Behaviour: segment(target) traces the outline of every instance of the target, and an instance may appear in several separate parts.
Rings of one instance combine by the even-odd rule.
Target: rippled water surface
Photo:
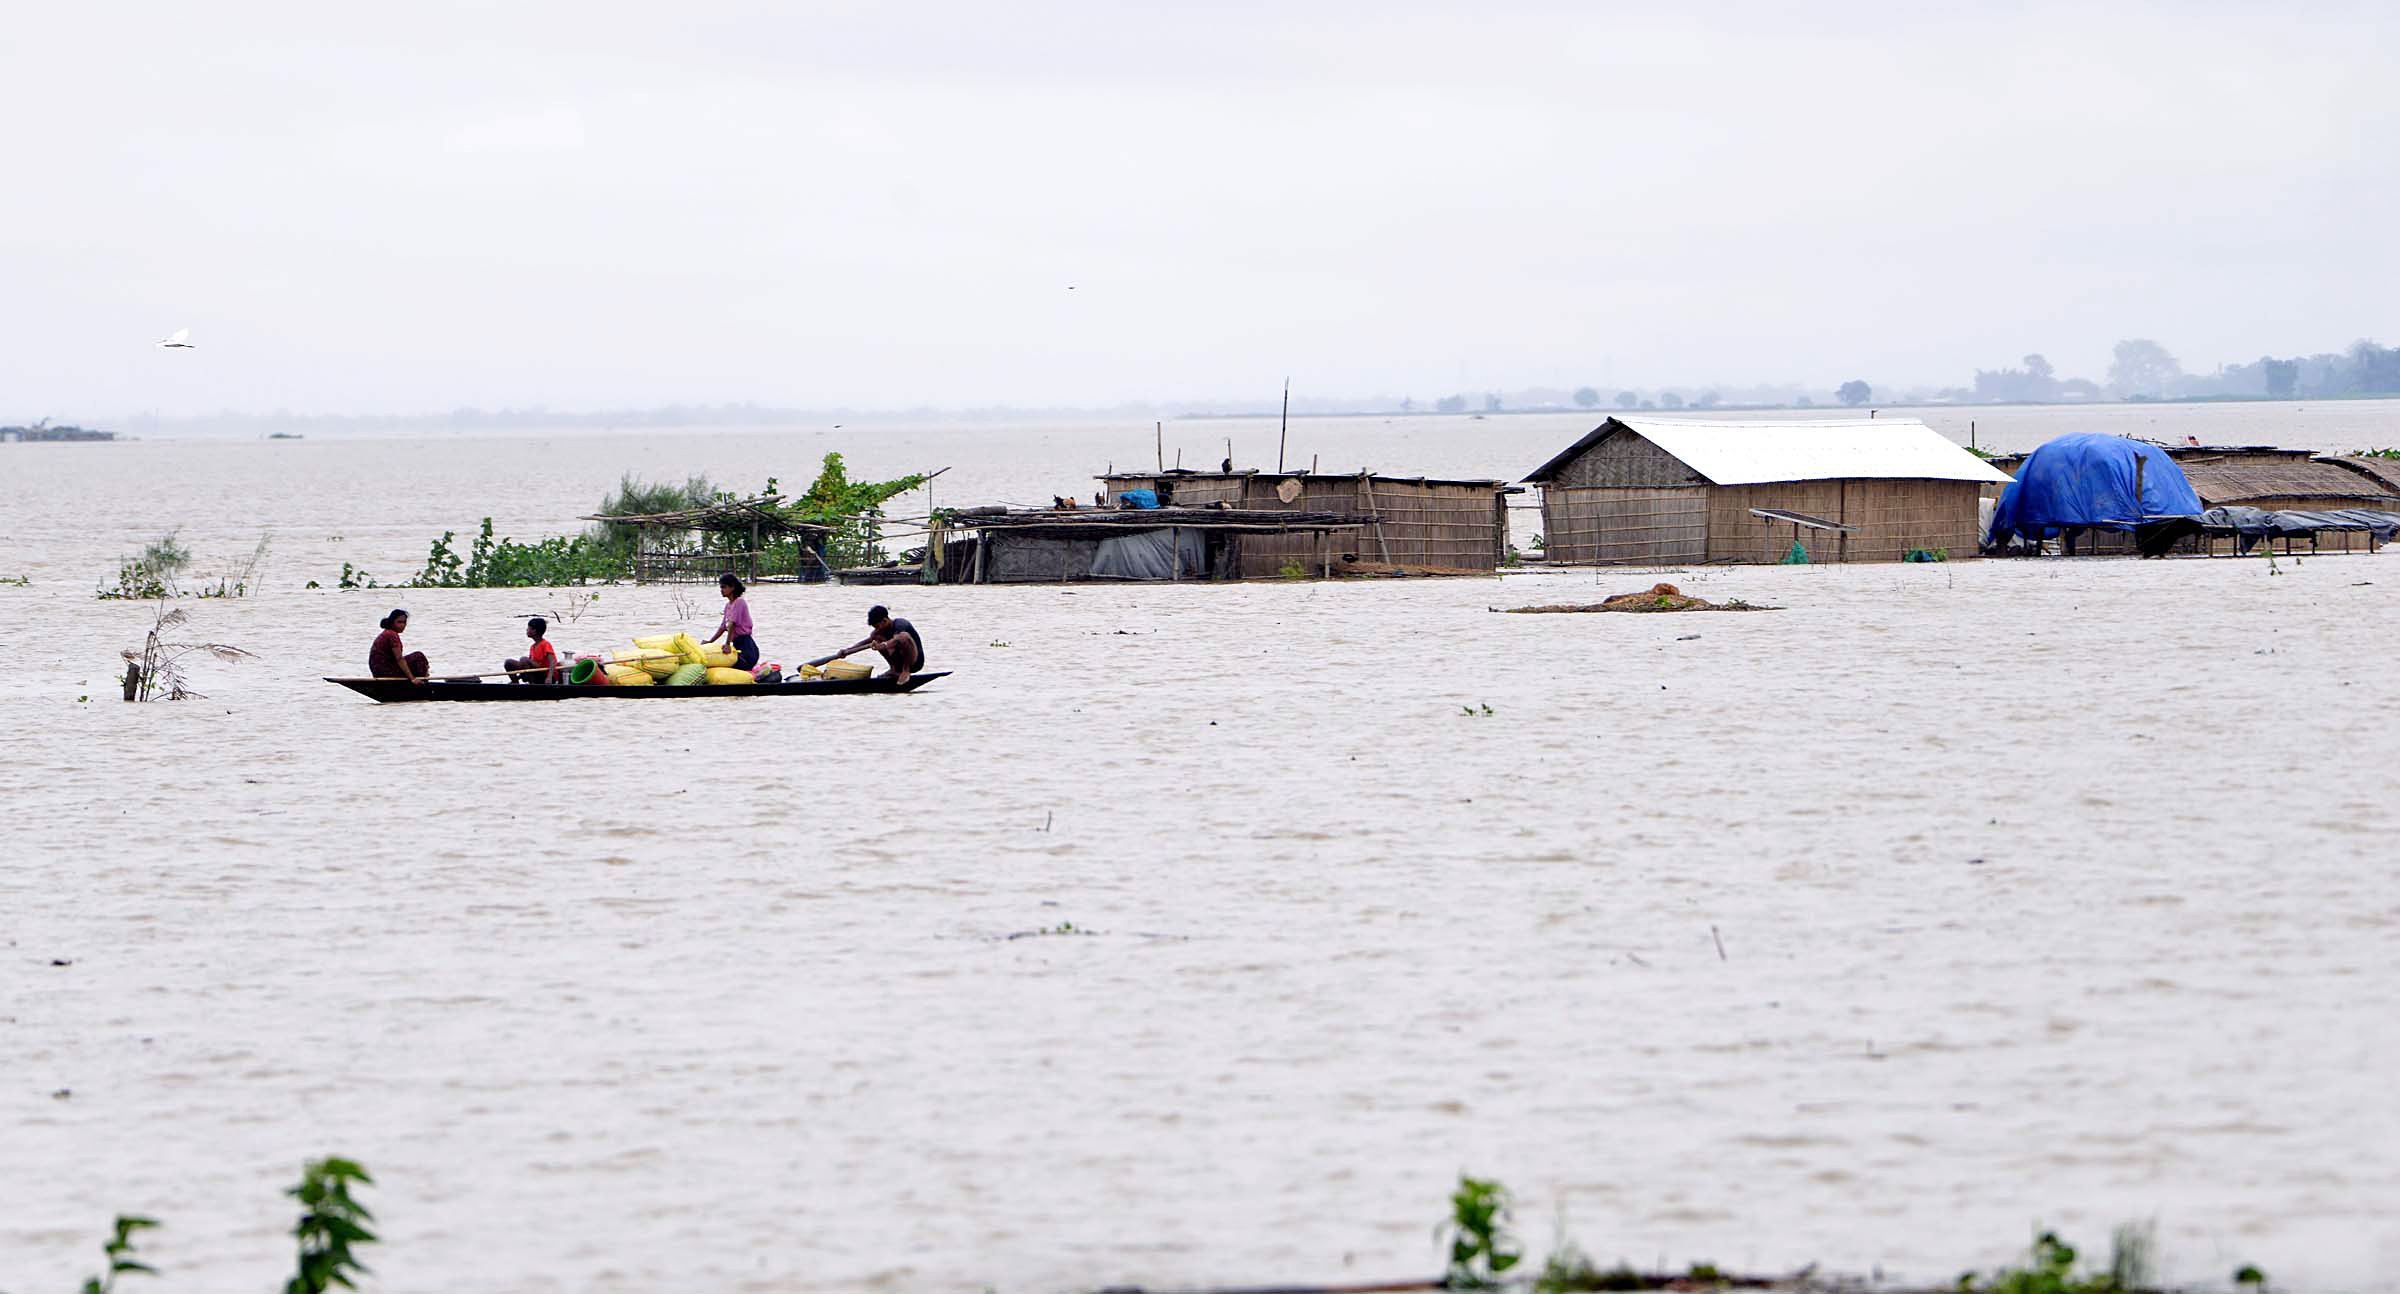
[[[2006,1258],[2037,1220],[2097,1244],[2113,1222],[2155,1216],[2167,1275],[2209,1281],[2252,1261],[2293,1289],[2380,1289],[2400,1263],[2400,882],[2394,879],[2396,559],[1996,562],[1675,572],[1687,590],[1788,608],[1745,616],[1495,616],[1490,607],[1597,599],[1657,573],[1221,587],[761,588],[752,597],[768,655],[791,661],[845,644],[876,597],[920,624],[944,681],[907,698],[379,707],[316,679],[359,670],[376,617],[399,600],[438,670],[493,669],[548,591],[306,592],[345,562],[404,575],[440,529],[565,530],[625,472],[800,481],[829,446],[869,473],[948,464],[935,503],[1043,499],[1153,450],[1150,427],[0,446],[0,597],[0,802],[12,827],[0,911],[0,1289],[66,1289],[90,1271],[113,1212],[154,1213],[161,1290],[270,1289],[287,1264],[285,1185],[307,1155],[347,1152],[377,1172],[377,1289],[1057,1288],[1430,1275],[1444,1193],[1461,1169],[1509,1182],[1537,1253],[1554,1219],[1601,1258],[1949,1276]],[[90,597],[119,555],[174,526],[214,570],[274,528],[262,595],[190,604],[193,634],[251,647],[263,660],[196,671],[211,700],[133,708],[104,698],[146,612]],[[1294,444],[1332,467],[1517,476],[1589,419],[1300,423]],[[2181,411],[2207,440],[2400,444],[2394,407],[2355,405],[2301,427],[2259,406]],[[552,636],[577,649],[678,623],[674,589],[614,589]],[[1270,425],[1172,425],[1188,457],[1273,458]],[[2028,441],[2129,412],[2023,410]]]

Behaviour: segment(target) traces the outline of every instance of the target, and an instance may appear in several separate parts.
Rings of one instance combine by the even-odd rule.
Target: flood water
[[[791,663],[847,644],[877,599],[920,625],[941,680],[916,695],[655,705],[375,706],[318,678],[360,672],[377,617],[401,604],[437,672],[495,669],[536,612],[570,651],[715,621],[707,589],[607,588],[587,607],[547,590],[313,592],[346,562],[402,579],[441,530],[571,531],[625,473],[798,488],[833,447],[863,476],[945,466],[933,503],[1039,502],[1158,453],[1147,424],[0,445],[0,578],[1,730],[0,797],[13,837],[0,886],[0,1289],[67,1289],[93,1270],[112,1214],[147,1212],[160,1290],[262,1290],[289,1274],[287,1186],[304,1158],[339,1152],[369,1165],[382,1236],[369,1289],[1071,1289],[1432,1276],[1446,1192],[1462,1170],[1506,1182],[1537,1260],[1559,1227],[1601,1261],[1871,1271],[1937,1282],[2011,1258],[2038,1222],[2098,1251],[2113,1223],[2155,1218],[2164,1276],[2214,1284],[2248,1261],[2291,1290],[2386,1289],[2400,1262],[2400,883],[2393,870],[2398,559],[1975,562],[1216,586],[762,587],[751,595],[767,656]],[[261,593],[185,604],[191,636],[243,645],[262,659],[192,671],[207,701],[124,706],[112,680],[150,609],[91,596],[142,541],[174,528],[212,576],[272,534]],[[2345,449],[2400,443],[2400,404],[1975,410],[1979,443],[2020,449],[2070,429]],[[1520,477],[1593,417],[1296,422],[1294,459],[1412,474]],[[1491,608],[1593,599],[1658,580],[1786,609],[1754,615],[1503,616]],[[1272,423],[1171,423],[1171,456],[1273,463]],[[1967,410],[1925,415],[1963,441]]]

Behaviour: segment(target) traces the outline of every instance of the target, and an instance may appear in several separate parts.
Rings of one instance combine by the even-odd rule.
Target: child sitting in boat
[[[750,611],[744,599],[746,587],[738,577],[728,573],[720,578],[720,593],[728,600],[719,627],[705,642],[712,643],[723,637],[728,648],[736,653],[735,669],[754,672],[760,659],[760,651],[753,637],[753,625]]]
[[[563,673],[556,649],[546,641],[546,618],[533,616],[527,623],[526,636],[533,641],[533,646],[526,657],[509,659],[503,663],[512,683],[563,683]]]
[[[407,627],[408,613],[403,609],[395,609],[379,622],[381,630],[370,650],[370,675],[380,678],[399,678],[420,684],[429,681],[429,665],[423,652],[406,652],[401,636]]]

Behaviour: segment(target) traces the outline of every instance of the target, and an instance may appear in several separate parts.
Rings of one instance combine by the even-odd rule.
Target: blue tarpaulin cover
[[[1120,505],[1140,510],[1156,509],[1161,506],[1157,493],[1153,489],[1141,488],[1121,490],[1118,495]]]
[[[2040,446],[2025,460],[1993,510],[1990,541],[1998,545],[2016,537],[2034,540],[2056,537],[2064,527],[2127,531],[2148,518],[2197,516],[2204,507],[2182,471],[2160,447],[2111,435],[2083,433],[2059,437]],[[2141,498],[2135,498],[2137,460],[2141,465]]]

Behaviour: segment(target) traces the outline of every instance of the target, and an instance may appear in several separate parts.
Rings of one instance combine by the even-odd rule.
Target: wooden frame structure
[[[1205,472],[1178,470],[1158,472],[1113,472],[1099,477],[1111,508],[1128,489],[1157,491],[1161,503],[1184,509],[1222,505],[1251,512],[1318,512],[1355,516],[1363,527],[1352,572],[1451,574],[1493,574],[1509,552],[1505,496],[1522,490],[1503,481],[1384,476],[1365,471],[1347,475],[1253,470]],[[1286,561],[1312,562],[1316,548],[1312,542],[1298,536],[1289,541],[1247,540],[1242,545],[1242,576],[1256,578],[1276,575]]]
[[[1238,579],[1249,575],[1253,544],[1270,545],[1279,558],[1269,575],[1282,575],[1288,562],[1327,577],[1351,555],[1339,552],[1333,537],[1358,531],[1366,522],[1359,516],[1328,512],[1189,507],[1149,509],[1014,509],[991,507],[948,513],[938,525],[933,547],[939,554],[941,583],[1010,583],[1156,579],[1169,581]],[[1112,551],[1106,544],[1139,536],[1148,560],[1124,561],[1126,544]]]
[[[638,583],[715,583],[722,575],[733,574],[750,584],[769,579],[820,583],[831,576],[824,549],[832,527],[790,520],[764,497],[726,501],[671,512],[650,514],[592,514],[580,520],[633,527],[637,535],[633,576]],[[765,569],[767,540],[792,539],[797,554],[790,570]],[[670,536],[702,535],[697,547],[669,541]],[[708,548],[708,537],[717,537],[719,547]]]

